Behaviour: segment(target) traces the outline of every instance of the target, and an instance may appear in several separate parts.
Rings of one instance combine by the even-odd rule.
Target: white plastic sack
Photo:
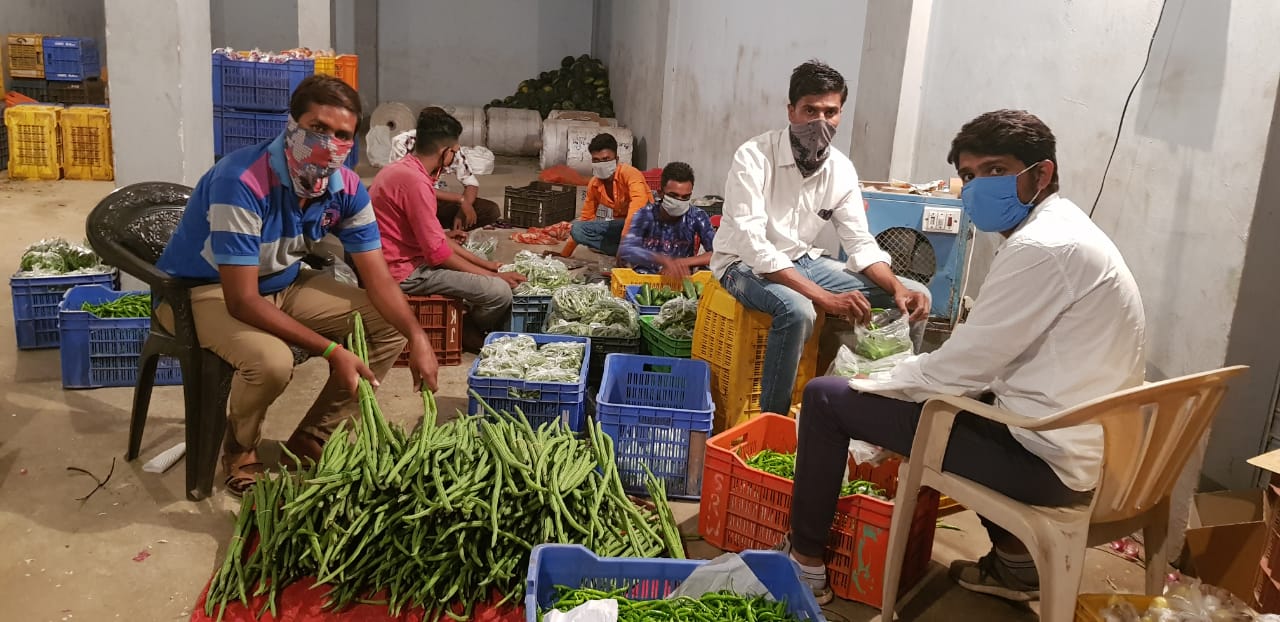
[[[672,599],[682,597],[699,598],[705,594],[720,591],[728,591],[743,597],[765,596],[774,600],[768,589],[745,563],[739,555],[732,553],[726,553],[696,568],[667,598]]]
[[[376,125],[367,132],[365,142],[367,155],[371,164],[379,168],[384,167],[394,161],[391,157],[392,149],[392,138],[390,128],[384,125]]]
[[[544,614],[542,618],[543,622],[617,622],[619,609],[617,600],[613,599],[591,600],[567,612],[560,612],[556,608]]]
[[[493,173],[494,169],[495,157],[492,151],[482,146],[476,146],[472,147],[462,147],[461,150],[470,169],[472,174],[477,175],[488,175]]]

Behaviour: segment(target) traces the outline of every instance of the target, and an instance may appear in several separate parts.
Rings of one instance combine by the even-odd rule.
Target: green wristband
[[[328,359],[333,352],[341,346],[336,342],[331,341],[327,348],[324,351],[322,355],[323,358]]]

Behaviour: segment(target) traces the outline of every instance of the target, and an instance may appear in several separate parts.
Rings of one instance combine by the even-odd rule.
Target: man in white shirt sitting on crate
[[[856,170],[847,157],[831,145],[849,89],[840,73],[819,61],[809,61],[794,69],[790,81],[787,129],[771,131],[750,140],[737,149],[726,183],[724,211],[710,266],[720,283],[744,306],[772,315],[761,383],[760,411],[788,414],[802,350],[811,335],[819,312],[866,322],[873,307],[899,308],[913,320],[913,339],[919,348],[930,305],[928,290],[921,283],[896,277],[890,269],[891,258],[869,233]],[[849,258],[846,265],[824,255],[814,242],[829,225],[834,225]]]
[[[852,438],[909,456],[924,400],[938,394],[992,397],[997,406],[1027,417],[1046,417],[1104,395],[1141,384],[1144,377],[1144,312],[1137,285],[1118,249],[1078,206],[1059,195],[1054,135],[1040,119],[1024,111],[1002,110],[984,114],[966,124],[954,139],[948,158],[965,184],[962,194],[965,209],[977,229],[1001,234],[1007,239],[995,258],[969,317],[936,352],[914,356],[898,364],[886,379],[823,377],[806,385],[799,425],[798,451],[790,538],[785,542],[818,598],[830,600],[823,558]],[[1021,502],[1047,507],[1083,502],[1098,481],[1102,452],[1102,430],[1095,425],[1038,433],[1012,428],[963,412],[955,420],[943,468]],[[994,549],[977,562],[957,561],[951,567],[952,578],[967,589],[1021,602],[1038,598],[1039,578],[1027,548],[1008,532],[984,519]]]

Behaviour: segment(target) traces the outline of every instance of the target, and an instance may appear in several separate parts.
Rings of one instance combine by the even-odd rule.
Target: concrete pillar
[[[911,181],[920,124],[920,105],[933,4],[933,0],[912,0],[911,10],[903,56],[903,67],[889,173],[892,178]]]
[[[861,61],[857,81],[857,89],[852,98],[852,119],[845,119],[852,132],[850,155],[862,180],[888,180],[896,129],[913,2],[871,2],[867,5]]]
[[[333,10],[331,0],[298,0],[297,4],[298,18],[298,38],[299,46],[314,49],[328,49],[333,47],[332,38],[331,19]]]
[[[193,185],[213,165],[210,15],[209,0],[105,0],[106,44],[111,61],[110,74],[114,161],[117,186],[145,181],[167,181]]]

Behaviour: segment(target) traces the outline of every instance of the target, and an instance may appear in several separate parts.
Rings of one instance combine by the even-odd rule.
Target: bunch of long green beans
[[[594,423],[583,440],[557,423],[533,428],[523,416],[489,410],[488,417],[462,417],[439,425],[433,395],[423,391],[424,421],[412,434],[385,422],[368,382],[360,379],[360,416],[350,431],[341,425],[325,446],[319,461],[293,476],[259,480],[245,496],[224,563],[213,578],[205,603],[206,614],[222,617],[228,603],[267,595],[261,613],[275,610],[279,593],[292,582],[309,575],[329,588],[326,606],[339,609],[357,601],[386,603],[394,616],[408,607],[427,607],[429,620],[444,615],[460,620],[469,618],[475,605],[499,600],[496,606],[521,600],[531,547],[540,543],[581,543],[600,555],[630,557],[683,556],[682,543],[660,482],[650,478],[653,512],[637,506],[625,494],[616,469],[612,440]],[[367,361],[363,325],[357,313],[349,348]]]
[[[745,460],[747,466],[794,481],[797,453],[778,452],[768,449],[763,449]],[[866,480],[854,480],[843,483],[841,489],[840,496],[862,494],[887,500],[889,498],[885,490],[874,483]]]
[[[772,601],[762,596],[754,597],[744,597],[728,592],[710,592],[698,598],[682,597],[669,599],[633,600],[625,598],[628,588],[606,591],[588,588],[572,588],[557,585],[557,599],[551,608],[566,612],[591,600],[614,599],[618,602],[618,622],[646,622],[652,620],[702,622],[714,621],[721,622],[782,622],[799,621],[797,617],[789,613],[785,601]]]

